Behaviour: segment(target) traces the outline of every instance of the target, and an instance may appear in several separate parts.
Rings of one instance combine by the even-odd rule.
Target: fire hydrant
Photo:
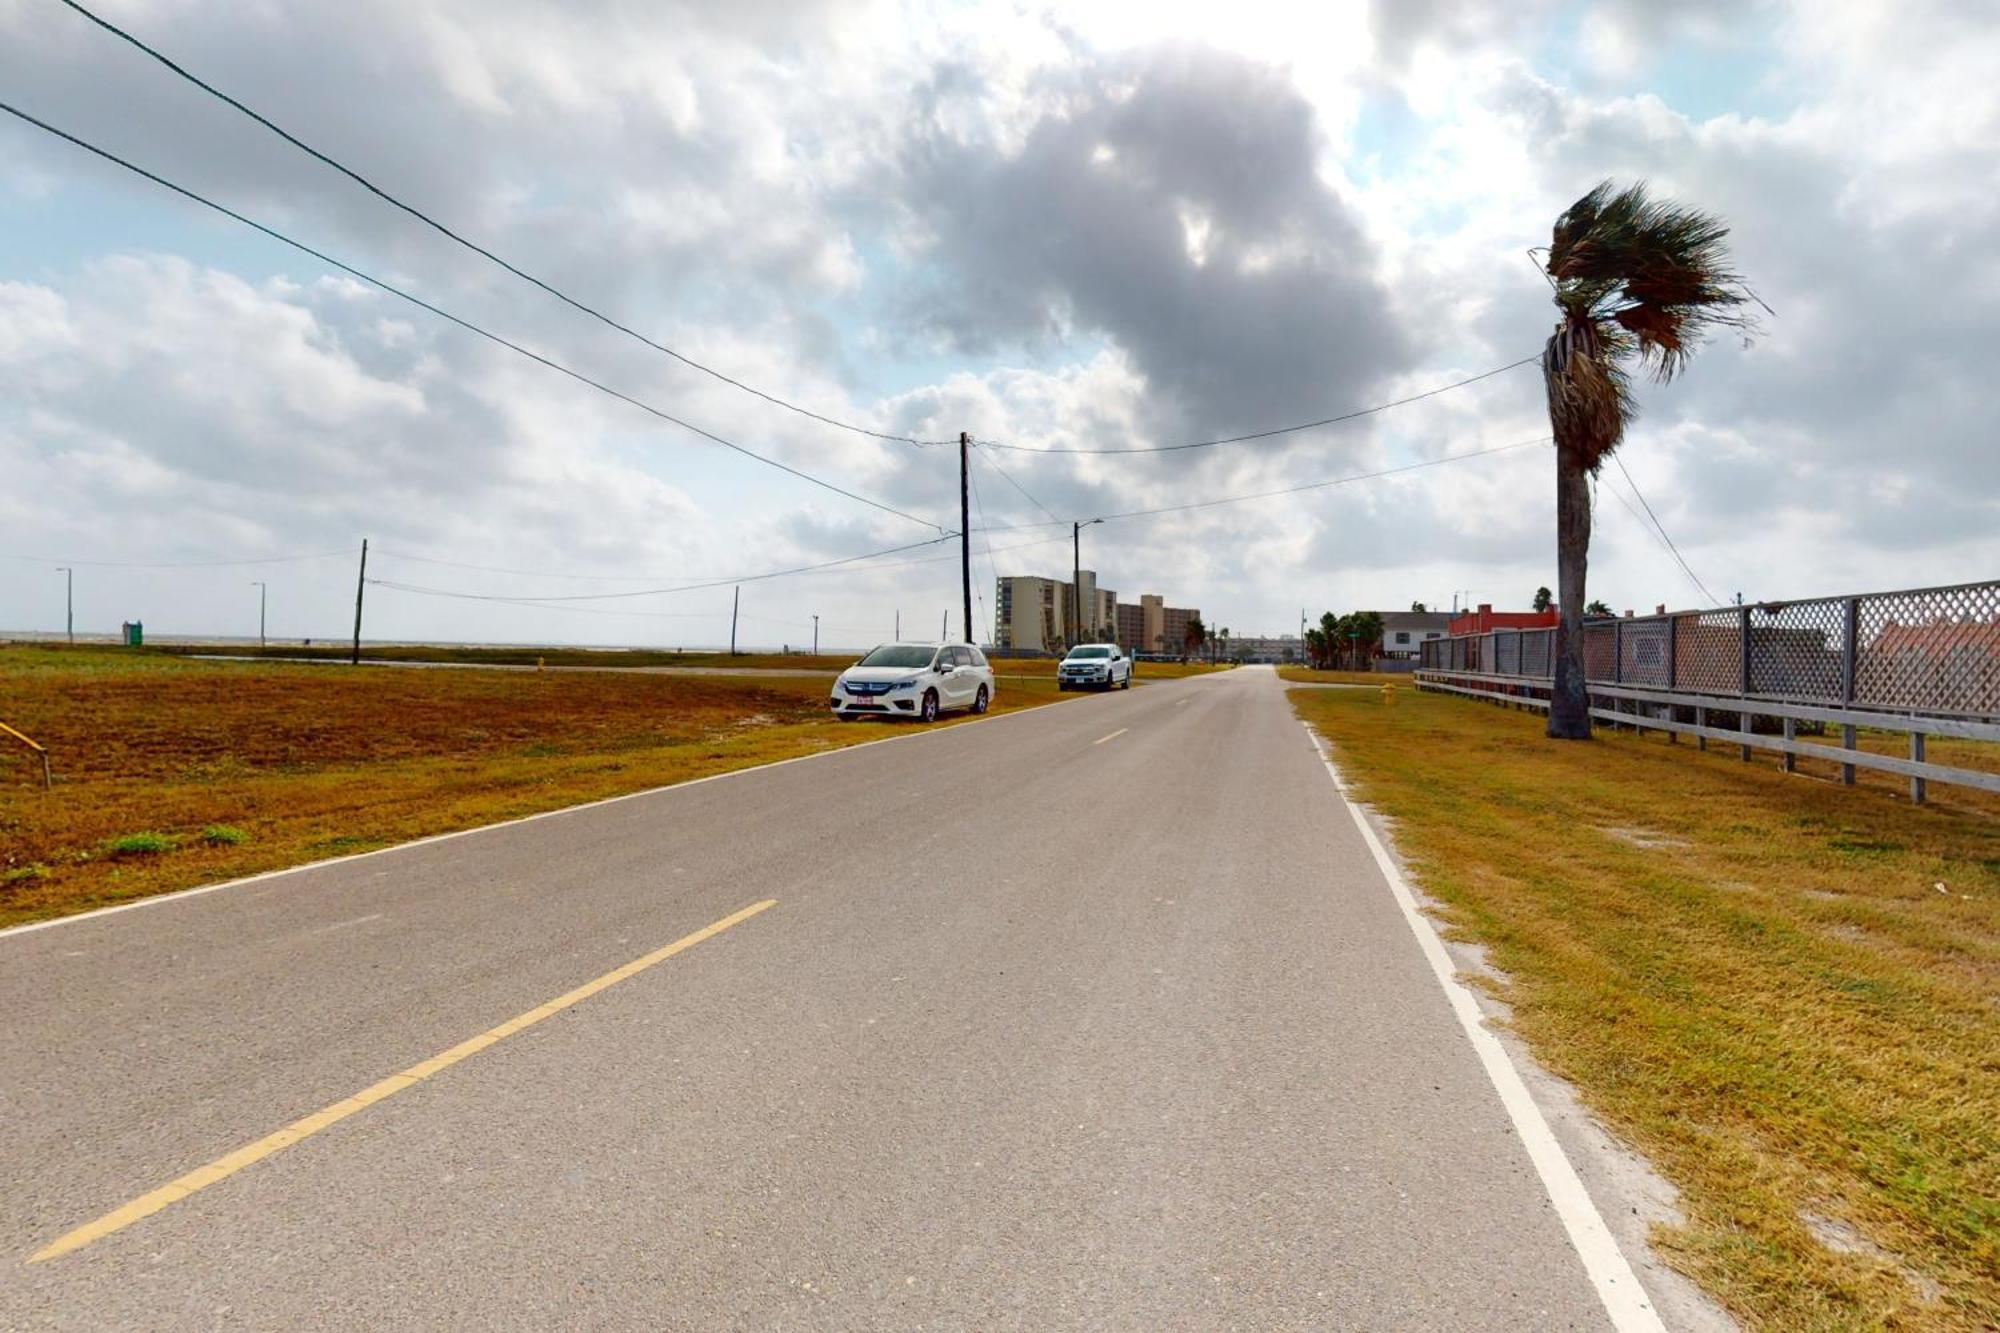
[[[1381,692],[1382,702],[1386,705],[1393,705],[1395,696],[1395,686],[1392,684],[1384,684],[1381,688]]]

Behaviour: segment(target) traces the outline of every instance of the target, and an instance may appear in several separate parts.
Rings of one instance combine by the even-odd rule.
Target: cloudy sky
[[[101,12],[323,151],[549,283],[685,356],[824,415],[894,436],[991,441],[974,463],[976,616],[990,626],[993,574],[1066,572],[1069,519],[1188,504],[1522,444],[1546,433],[1531,367],[1357,421],[1249,443],[1147,456],[1031,453],[1181,443],[1343,414],[1460,380],[1535,354],[1553,315],[1530,255],[1562,208],[1601,178],[1638,179],[1729,220],[1738,265],[1776,313],[1754,345],[1718,340],[1674,386],[1644,388],[1641,417],[1599,488],[1591,591],[1621,609],[1709,602],[1642,519],[1634,482],[1714,598],[1774,599],[2000,577],[2000,464],[1991,403],[2000,324],[2000,28],[1974,3],[1523,3],[948,5],[391,3],[309,5],[103,0]],[[407,591],[569,599],[762,573],[929,541],[958,522],[956,450],[880,440],[787,411],[641,345],[445,240],[52,0],[0,0],[0,98],[651,406],[886,508],[817,487],[593,390],[5,116],[0,131],[0,629],[60,629],[64,562],[75,563],[79,629],[254,634],[258,579],[266,580],[274,636],[345,634],[360,539],[373,543],[369,637],[684,645],[726,640],[729,588],[531,606]],[[1473,600],[1518,605],[1554,576],[1552,456],[1535,445],[1278,498],[1114,520],[1085,531],[1085,563],[1124,596],[1156,591],[1241,634],[1295,630],[1299,612]],[[745,642],[844,645],[958,627],[956,545],[935,544],[837,570],[743,585]]]

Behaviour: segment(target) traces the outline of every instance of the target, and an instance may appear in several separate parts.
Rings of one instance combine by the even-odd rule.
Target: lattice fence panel
[[[1821,599],[1779,604],[1760,605],[1749,608],[1750,638],[1750,694],[1798,701],[1838,703],[1842,701],[1847,607],[1846,599]]]
[[[1548,678],[1553,675],[1553,644],[1554,632],[1550,630],[1524,631],[1520,639],[1521,676]]]
[[[1918,591],[1875,594],[1859,597],[1855,697],[1857,705],[1991,718],[2000,715],[2000,582]]]
[[[1668,655],[1670,635],[1668,619],[1660,617],[1640,619],[1628,619],[1620,622],[1620,678],[1624,683],[1650,686],[1665,687],[1670,683]]]
[[[1741,690],[1741,645],[1738,613],[1734,610],[1682,613],[1674,617],[1675,688],[1694,693],[1736,694]]]
[[[1615,678],[1616,656],[1616,626],[1610,621],[1587,622],[1584,629],[1585,680],[1591,682],[1610,682]]]
[[[1494,635],[1494,673],[1502,675],[1519,675],[1521,658],[1521,636],[1519,632],[1499,632]]]

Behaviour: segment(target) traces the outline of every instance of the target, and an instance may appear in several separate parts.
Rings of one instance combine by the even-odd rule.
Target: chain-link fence
[[[2000,580],[1991,582],[1589,621],[1584,632],[1585,673],[1590,683],[1653,687],[1666,691],[1987,720],[2000,719]],[[1422,669],[1545,680],[1553,676],[1554,629],[1505,630],[1433,640],[1422,644]]]

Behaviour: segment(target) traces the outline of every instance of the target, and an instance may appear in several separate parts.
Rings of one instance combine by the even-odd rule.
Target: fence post
[[[1752,757],[1752,747],[1747,741],[1747,737],[1752,733],[1752,716],[1747,707],[1739,712],[1739,729],[1746,739],[1739,747],[1740,751],[1740,760],[1745,763],[1750,762]]]
[[[1670,615],[1666,621],[1666,688],[1670,693],[1675,689],[1677,676],[1677,625],[1678,617]]]
[[[1619,684],[1623,683],[1623,619],[1613,621],[1614,659],[1613,682]]]
[[[1856,694],[1859,636],[1860,597],[1847,598],[1843,652],[1842,700],[1845,705],[1853,705]],[[1842,727],[1843,746],[1848,749],[1856,748],[1857,735],[1855,726],[1846,725]],[[1841,767],[1841,782],[1851,787],[1855,782],[1855,765],[1844,763]]]
[[[1909,754],[1912,761],[1922,763],[1925,757],[1925,733],[1913,730],[1910,734]],[[1915,803],[1924,803],[1926,795],[1926,780],[1919,776],[1911,776],[1910,781],[1910,798]]]
[[[1695,721],[1697,727],[1703,728],[1707,727],[1707,708],[1699,705],[1695,709]],[[1697,748],[1701,751],[1706,751],[1708,747],[1708,737],[1704,735],[1697,735]]]
[[[1783,737],[1789,743],[1794,741],[1796,736],[1796,724],[1794,718],[1788,716],[1783,719]],[[1796,756],[1794,752],[1788,750],[1783,753],[1782,762],[1783,771],[1791,773],[1796,771]]]
[[[1739,694],[1745,698],[1751,691],[1751,681],[1752,661],[1750,627],[1750,607],[1746,605],[1739,608],[1738,624],[1739,632],[1740,662]]]

